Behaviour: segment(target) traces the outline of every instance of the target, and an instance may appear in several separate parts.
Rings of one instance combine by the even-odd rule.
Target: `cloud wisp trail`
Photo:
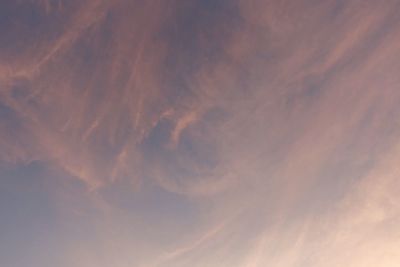
[[[398,181],[400,91],[399,18],[400,1],[330,0],[324,1],[202,0],[174,1],[83,0],[4,0],[0,5],[0,168],[1,201],[0,212],[9,219],[0,228],[5,233],[3,255],[7,266],[134,266],[153,267],[208,266],[259,267],[266,266],[289,267],[317,266],[338,267],[399,266],[400,209],[396,192],[400,189]],[[32,222],[25,230],[29,243],[22,242],[15,227],[25,221]],[[19,262],[16,252],[21,251],[27,258]],[[51,250],[52,257],[44,257],[46,250]]]

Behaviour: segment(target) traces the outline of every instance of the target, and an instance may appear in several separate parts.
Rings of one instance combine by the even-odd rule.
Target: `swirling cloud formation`
[[[0,212],[0,259],[3,266],[150,267],[266,267],[318,267],[391,267],[400,265],[400,207],[399,203],[400,111],[399,0],[339,0],[313,1],[243,0],[3,0],[0,4]]]

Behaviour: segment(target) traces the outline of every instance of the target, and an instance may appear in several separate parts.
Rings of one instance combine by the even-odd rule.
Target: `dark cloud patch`
[[[67,24],[73,12],[77,10],[78,6],[77,1],[63,1],[55,6],[63,8],[52,9],[49,13],[40,3],[40,1],[11,1],[5,0],[0,3],[0,30],[2,33],[0,39],[0,55],[2,60],[10,63],[14,60],[20,60],[20,56],[33,56],[37,57],[36,53],[42,54],[41,47],[46,46],[60,38],[67,28]]]
[[[204,69],[211,68],[216,64],[222,61],[227,60],[226,49],[238,28],[241,24],[241,19],[238,7],[235,1],[178,1],[175,9],[168,18],[165,23],[160,29],[159,38],[168,44],[167,54],[163,66],[165,70],[162,74],[169,88],[174,88],[170,95],[171,100],[178,99],[187,95],[196,94],[195,89],[191,83],[196,74]]]

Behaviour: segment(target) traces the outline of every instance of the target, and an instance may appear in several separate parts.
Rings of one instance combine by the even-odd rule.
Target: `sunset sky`
[[[0,0],[0,267],[400,267],[400,0]]]

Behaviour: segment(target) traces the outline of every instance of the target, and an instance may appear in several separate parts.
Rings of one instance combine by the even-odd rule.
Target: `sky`
[[[5,267],[384,267],[400,267],[400,0],[27,0],[1,0],[0,5],[0,266]]]

